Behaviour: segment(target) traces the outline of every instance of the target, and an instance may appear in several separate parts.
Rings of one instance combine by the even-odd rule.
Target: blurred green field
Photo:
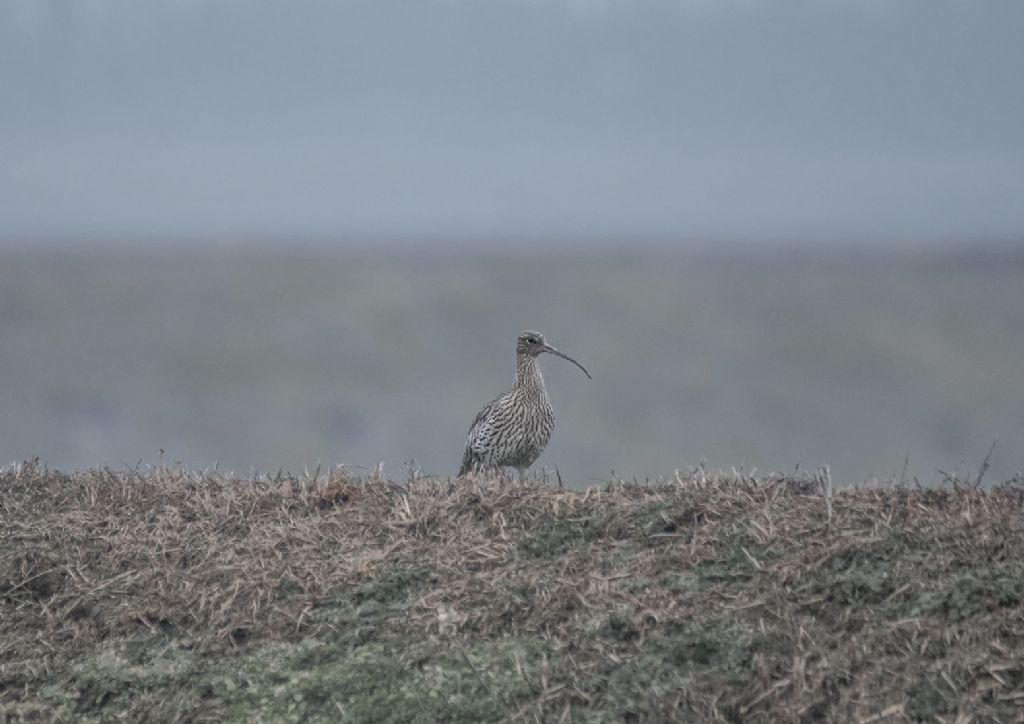
[[[38,454],[57,467],[124,466],[166,458],[242,472],[336,464],[371,467],[380,461],[395,476],[410,462],[429,474],[447,476],[457,470],[466,428],[478,408],[512,382],[514,335],[532,327],[589,367],[594,381],[555,357],[541,362],[559,422],[540,463],[577,485],[615,475],[651,478],[705,461],[710,469],[785,470],[829,464],[839,485],[903,474],[931,485],[945,472],[976,470],[996,437],[989,476],[1003,480],[1024,467],[1021,368],[1024,346],[1024,255],[838,256],[597,252],[501,255],[403,252],[139,252],[111,249],[103,253],[5,252],[0,258],[0,461],[14,461]]]

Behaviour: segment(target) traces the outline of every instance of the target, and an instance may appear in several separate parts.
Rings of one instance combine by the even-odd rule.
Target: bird
[[[536,358],[543,353],[553,354],[574,363],[592,380],[590,373],[577,361],[547,343],[540,332],[526,331],[518,335],[516,343],[516,381],[511,388],[484,406],[475,417],[469,429],[463,460],[458,476],[463,477],[470,473],[511,467],[518,468],[521,478],[546,447],[554,427],[554,414]]]

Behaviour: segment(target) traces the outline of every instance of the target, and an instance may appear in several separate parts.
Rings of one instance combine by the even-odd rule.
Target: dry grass
[[[0,720],[313,721],[851,721],[1024,722],[1024,493],[1018,481],[984,490],[954,481],[937,490],[874,489],[831,493],[826,473],[802,478],[688,475],[655,487],[615,483],[581,492],[491,481],[455,482],[354,479],[337,469],[328,476],[247,481],[175,468],[120,472],[93,470],[69,475],[29,464],[0,470]]]

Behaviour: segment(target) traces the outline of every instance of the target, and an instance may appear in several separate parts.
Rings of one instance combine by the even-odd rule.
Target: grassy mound
[[[581,492],[491,481],[453,482],[351,479],[336,470],[328,480],[284,478],[247,481],[174,469],[66,474],[27,464],[0,470],[0,720],[63,720],[420,722],[449,721],[1022,721],[1024,679],[1024,492],[1017,482],[984,490],[952,484],[940,489],[839,491],[827,506],[816,478],[711,478],[699,472],[656,487],[613,483]]]

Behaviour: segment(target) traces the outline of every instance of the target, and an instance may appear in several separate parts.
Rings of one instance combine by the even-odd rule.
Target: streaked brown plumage
[[[559,356],[576,364],[590,378],[589,372],[575,360],[547,344],[540,332],[528,331],[518,335],[516,350],[517,369],[515,383],[508,391],[490,402],[477,414],[470,428],[459,477],[475,471],[515,467],[522,473],[539,457],[549,441],[554,425],[554,413],[537,362],[537,357],[545,352]]]

